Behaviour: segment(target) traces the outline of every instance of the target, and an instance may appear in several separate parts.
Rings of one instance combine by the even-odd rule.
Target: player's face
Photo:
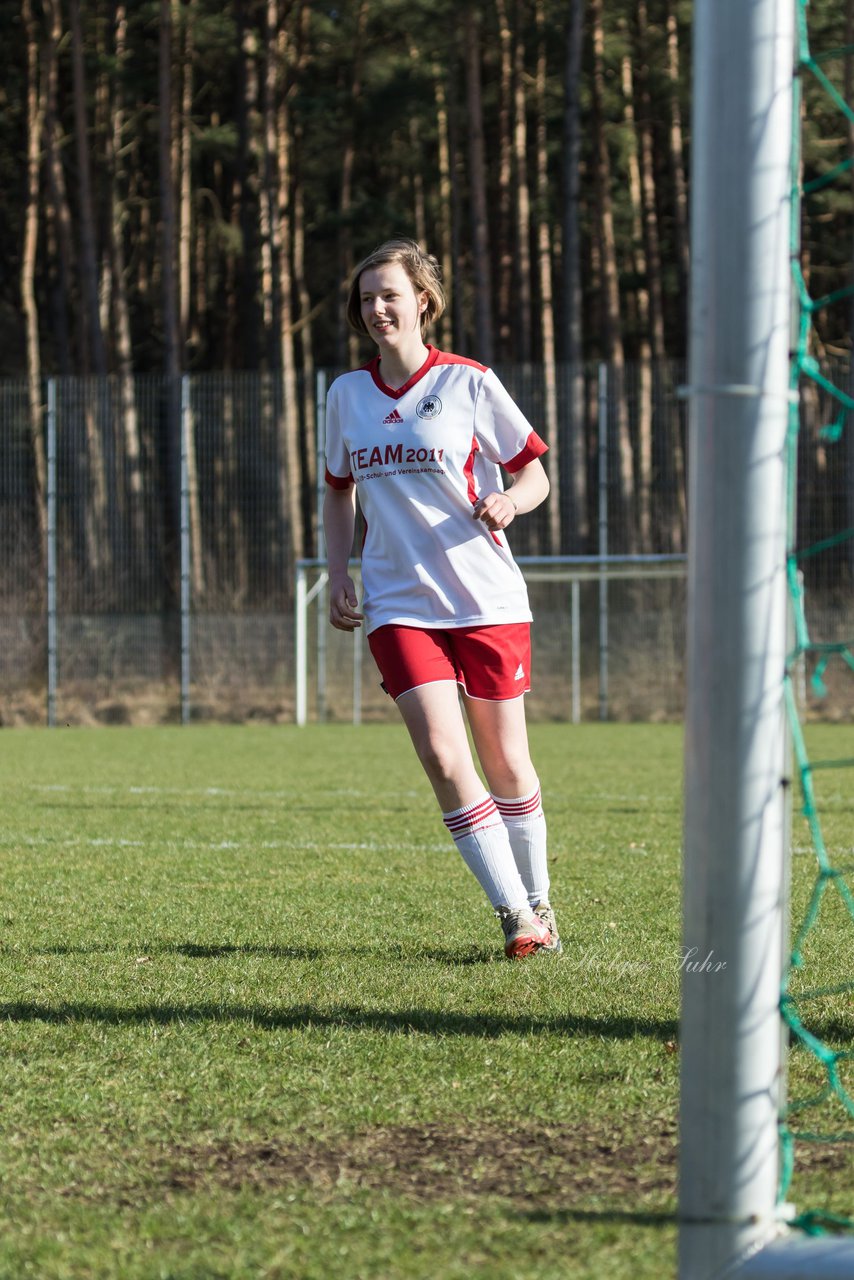
[[[368,333],[380,348],[400,346],[413,339],[420,340],[420,319],[427,302],[426,292],[417,294],[404,267],[398,263],[389,263],[363,271],[360,281],[361,314]]]

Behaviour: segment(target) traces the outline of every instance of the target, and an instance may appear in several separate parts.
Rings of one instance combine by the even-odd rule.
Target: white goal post
[[[785,453],[789,409],[791,155],[796,0],[695,0],[694,29],[691,328],[690,333],[688,660],[685,766],[683,946],[712,962],[682,976],[679,1249],[679,1280],[720,1280],[724,1277],[806,1280],[854,1276],[854,1239],[808,1239],[786,1229],[786,1210],[777,1204],[780,1111],[785,1099],[785,1049],[780,1012],[781,983],[787,944],[787,738],[782,698],[787,639]]]

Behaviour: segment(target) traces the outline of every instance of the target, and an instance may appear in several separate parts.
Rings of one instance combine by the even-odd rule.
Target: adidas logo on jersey
[[[525,677],[525,673],[521,662],[518,667],[514,676],[515,681],[523,680]]]
[[[397,410],[396,408],[383,419],[383,425],[394,424],[401,424],[404,420]]]

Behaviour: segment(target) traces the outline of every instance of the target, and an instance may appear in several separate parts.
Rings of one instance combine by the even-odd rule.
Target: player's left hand
[[[473,509],[473,519],[482,521],[490,531],[503,530],[511,523],[515,516],[517,510],[516,505],[507,492],[492,492],[478,501]]]

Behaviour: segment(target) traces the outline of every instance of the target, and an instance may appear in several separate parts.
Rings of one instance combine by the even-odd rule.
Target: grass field
[[[0,1183],[5,1211],[0,1253],[1,1277],[205,1280],[279,1277],[395,1280],[556,1277],[658,1280],[674,1273],[680,919],[681,731],[675,726],[535,726],[531,734],[549,818],[553,890],[567,953],[562,961],[503,962],[497,923],[448,839],[401,728],[375,727],[17,730],[0,735],[2,881],[0,959],[3,1104],[0,1114]],[[807,1191],[832,1196],[848,1157],[809,1162]],[[850,805],[842,789],[834,815],[850,844]]]

